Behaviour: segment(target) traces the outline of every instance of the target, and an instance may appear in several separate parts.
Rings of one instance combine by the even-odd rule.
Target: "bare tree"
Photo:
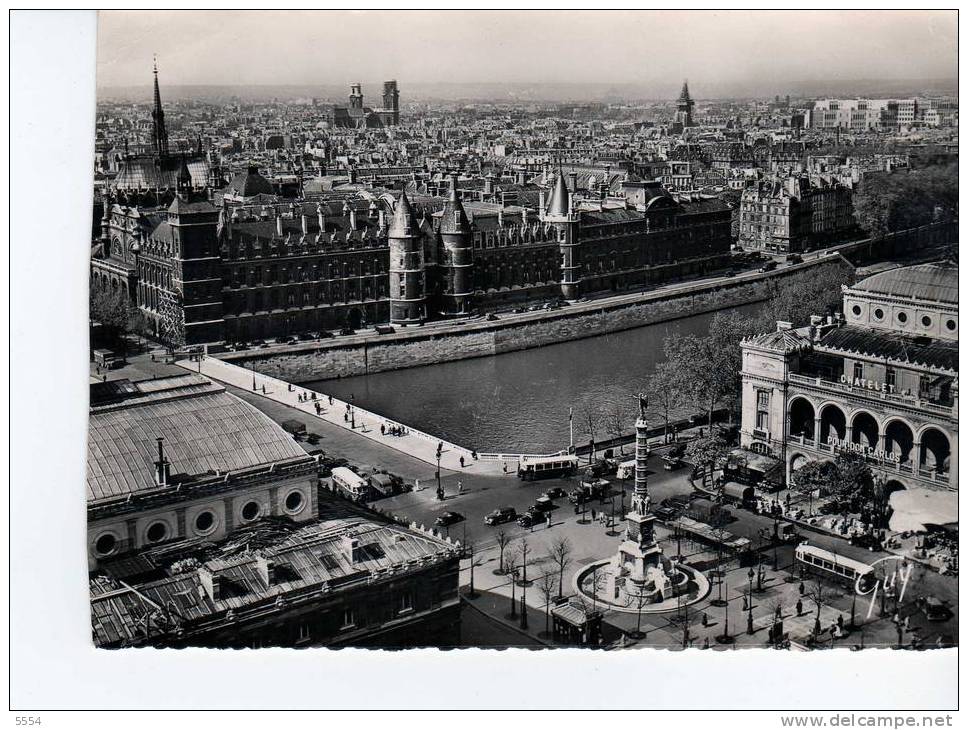
[[[470,581],[468,597],[473,598],[477,596],[474,585],[474,569],[483,563],[475,553],[475,547],[473,543],[466,543],[466,550],[468,554],[469,560]]]
[[[682,392],[678,386],[676,374],[673,370],[673,364],[667,361],[658,365],[655,371],[650,377],[648,383],[648,390],[651,400],[661,409],[664,419],[664,433],[663,444],[668,442],[670,411],[679,407],[684,403]]]
[[[567,537],[562,536],[554,540],[551,547],[551,555],[553,562],[558,566],[558,596],[563,596],[563,574],[572,561],[571,560],[572,546]]]
[[[546,637],[550,633],[549,629],[550,617],[550,604],[554,596],[556,576],[554,571],[544,571],[538,579],[538,588],[544,600],[546,619],[545,633]]]
[[[595,435],[601,420],[601,414],[587,405],[582,410],[580,416],[580,424],[583,433],[589,437],[590,450],[589,457],[589,463],[594,462],[595,450]]]
[[[626,430],[628,421],[627,415],[620,402],[617,402],[612,404],[608,411],[604,416],[605,426],[606,432],[616,441],[620,440]],[[620,443],[619,446],[620,454],[624,454],[624,444]]]
[[[522,585],[527,585],[527,575],[528,557],[532,551],[532,549],[529,544],[527,537],[524,536],[519,539],[517,549],[517,553],[520,559],[519,562],[522,568]]]
[[[502,530],[498,533],[496,538],[499,551],[499,572],[503,574],[504,572],[504,561],[505,553],[510,542],[510,538],[505,531]]]

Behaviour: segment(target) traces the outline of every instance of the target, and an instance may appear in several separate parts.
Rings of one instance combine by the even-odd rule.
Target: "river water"
[[[565,343],[493,356],[306,384],[316,390],[346,400],[352,396],[358,406],[480,452],[551,453],[569,445],[569,406],[574,409],[575,444],[589,442],[582,423],[586,411],[596,414],[598,437],[610,437],[605,423],[620,412],[626,434],[632,431],[638,405],[636,394],[644,389],[656,365],[663,360],[663,338],[672,333],[706,335],[712,314],[706,314]],[[754,312],[759,305],[739,307],[742,312]]]

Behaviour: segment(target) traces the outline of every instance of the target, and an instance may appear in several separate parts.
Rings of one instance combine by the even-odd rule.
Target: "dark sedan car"
[[[456,524],[465,520],[465,516],[457,512],[449,511],[443,513],[435,519],[435,523],[437,526],[446,527]]]

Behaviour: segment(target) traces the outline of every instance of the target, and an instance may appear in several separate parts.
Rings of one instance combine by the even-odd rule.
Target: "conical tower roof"
[[[405,191],[405,189],[395,207],[394,214],[388,234],[389,237],[408,237],[414,235],[416,228],[413,218],[411,207]]]
[[[567,216],[569,211],[569,194],[563,173],[559,171],[551,197],[548,204],[547,215],[554,216]]]
[[[462,234],[470,232],[470,224],[462,204],[457,195],[457,178],[453,175],[449,198],[443,209],[440,227],[440,233],[445,234]]]
[[[689,92],[688,85],[688,81],[684,80],[681,91],[680,96],[680,100],[686,101],[691,99]]]

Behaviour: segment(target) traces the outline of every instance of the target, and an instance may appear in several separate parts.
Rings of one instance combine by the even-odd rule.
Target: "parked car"
[[[253,340],[252,345],[254,347],[263,348],[268,347],[268,345],[264,340],[258,339],[257,340]]]
[[[554,499],[566,497],[566,492],[563,488],[559,487],[554,487],[545,491],[542,496],[550,499]]]
[[[777,268],[777,264],[775,260],[770,260],[760,267],[759,270],[761,272],[768,272],[773,270]]]
[[[654,509],[653,514],[658,518],[665,521],[674,519],[678,516],[678,511],[670,507],[665,507],[661,506]]]
[[[529,509],[539,512],[547,512],[553,510],[555,506],[552,500],[544,495],[536,499],[534,505]]]
[[[953,614],[951,610],[940,600],[932,596],[928,596],[921,601],[921,610],[929,621],[944,621],[950,618]]]
[[[786,257],[786,262],[793,264],[803,263],[803,258],[798,254],[791,254]]]
[[[484,523],[491,526],[505,523],[513,521],[518,517],[514,507],[502,507],[491,512],[484,517]]]
[[[339,334],[344,336],[351,335],[355,334],[355,330],[353,328],[345,327],[340,329]]]
[[[317,333],[317,338],[322,339],[332,338],[334,337],[333,333],[327,330],[324,330]]]
[[[447,511],[438,516],[435,521],[435,525],[442,527],[448,527],[454,524],[464,521],[466,518],[460,513],[452,511]]]
[[[496,321],[500,318],[497,315],[492,312],[487,314],[485,319],[488,321]]]
[[[395,333],[395,328],[391,326],[387,325],[378,325],[374,327],[375,333],[382,335],[391,334]]]

